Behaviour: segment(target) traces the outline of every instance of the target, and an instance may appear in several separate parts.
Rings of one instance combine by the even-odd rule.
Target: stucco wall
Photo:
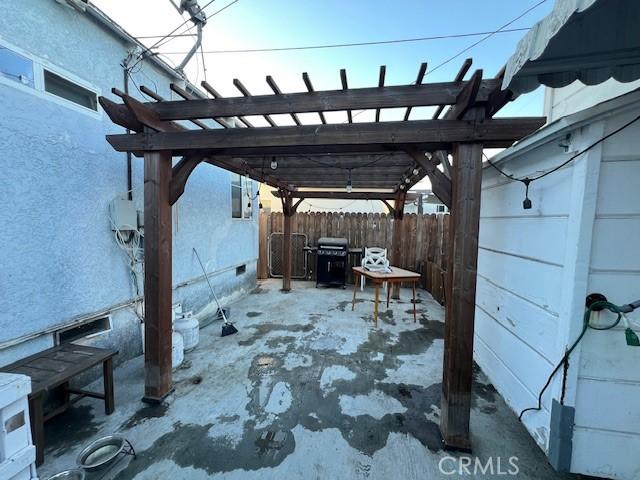
[[[103,113],[93,114],[47,94],[37,93],[5,81],[0,84],[0,152],[4,167],[0,182],[0,200],[3,204],[0,267],[0,345],[23,336],[27,336],[130,301],[134,293],[125,257],[115,243],[107,215],[109,202],[127,190],[125,154],[114,152],[105,140],[106,133],[123,132]],[[257,220],[232,220],[229,173],[204,163],[193,172],[183,196],[174,208],[174,286],[203,275],[191,249],[196,247],[209,272],[243,263],[247,263],[247,273],[236,278],[234,270],[211,278],[222,296],[249,289],[255,282],[255,260],[257,256]],[[61,6],[52,0],[0,1],[3,19],[0,29],[0,41],[24,50],[52,68],[75,76],[91,85],[102,94],[115,100],[109,91],[113,86],[124,89],[121,63],[130,47],[80,12]],[[113,314],[114,332],[95,338],[97,343],[122,346],[120,359],[139,353],[139,324],[132,307],[124,307]],[[155,88],[164,98],[170,98],[169,76],[156,67],[145,62],[134,75],[135,82]],[[5,364],[30,352],[52,344],[52,334],[0,351],[0,364]],[[203,293],[202,280],[179,288],[174,295],[174,301],[186,300],[185,308],[198,308],[208,301],[208,294]],[[133,158],[133,196],[139,209],[143,203],[142,160]]]

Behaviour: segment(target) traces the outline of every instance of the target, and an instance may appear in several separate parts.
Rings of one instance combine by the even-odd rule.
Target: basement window
[[[96,93],[58,75],[45,69],[44,72],[44,87],[45,91],[79,105],[92,110],[97,111],[97,97]]]
[[[112,327],[110,316],[106,316],[83,323],[66,329],[60,330],[56,332],[56,344],[63,344],[70,343],[76,340],[84,338],[88,338],[110,331]]]
[[[0,45],[0,76],[4,77],[29,87],[34,88],[35,84],[34,79],[34,70],[33,61],[15,52],[4,46]]]
[[[238,276],[244,274],[246,271],[246,264],[245,266],[244,264],[237,267],[236,268],[236,275]]]

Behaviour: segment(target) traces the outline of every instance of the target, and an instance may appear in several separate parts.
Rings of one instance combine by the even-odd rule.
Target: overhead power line
[[[530,27],[523,28],[505,29],[498,32],[478,32],[455,34],[433,36],[398,39],[363,42],[357,42],[334,44],[328,44],[301,46],[265,48],[247,49],[219,50],[214,50],[204,51],[205,54],[253,53],[268,52],[291,51],[321,49],[367,46],[406,43],[471,37],[499,33],[510,33],[515,32],[528,31]],[[163,52],[166,54],[183,54],[187,52]]]

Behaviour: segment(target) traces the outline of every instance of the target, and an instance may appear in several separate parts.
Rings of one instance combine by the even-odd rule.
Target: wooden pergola
[[[152,100],[144,103],[114,89],[124,102],[120,105],[101,96],[100,103],[113,122],[128,129],[128,133],[106,136],[113,149],[144,157],[145,239],[145,401],[160,402],[171,390],[172,217],[171,208],[183,192],[189,175],[201,162],[209,163],[274,187],[282,202],[284,215],[284,262],[283,291],[291,289],[291,218],[303,198],[379,199],[387,204],[394,216],[392,263],[398,260],[404,203],[409,189],[428,175],[434,192],[451,210],[450,266],[448,270],[441,431],[446,447],[470,450],[469,424],[471,397],[476,273],[483,147],[506,147],[544,125],[545,118],[492,118],[512,97],[511,92],[500,90],[502,72],[496,78],[484,79],[480,69],[464,80],[472,62],[467,59],[452,82],[422,84],[427,65],[421,65],[414,85],[385,86],[385,66],[381,67],[377,87],[349,89],[345,70],[341,71],[342,90],[316,91],[306,73],[302,75],[306,93],[282,93],[272,76],[265,77],[274,94],[252,96],[238,79],[233,83],[243,96],[224,98],[205,81],[202,85],[212,98],[198,99],[174,84],[171,89],[184,100],[166,101],[148,89],[142,89]],[[406,108],[403,121],[380,122],[381,108]],[[432,120],[410,120],[412,107],[437,106]],[[325,112],[347,111],[347,123],[327,124]],[[354,122],[354,112],[368,109],[375,110],[375,122]],[[316,112],[320,124],[304,125],[297,114]],[[294,126],[278,126],[271,115],[286,114],[294,121]],[[254,127],[249,116],[262,116],[270,127]],[[202,121],[213,119],[224,128],[210,128]],[[172,167],[173,156],[183,157]],[[354,190],[349,194],[344,189],[348,183]]]

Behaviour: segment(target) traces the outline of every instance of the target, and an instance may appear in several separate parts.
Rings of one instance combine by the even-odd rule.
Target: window
[[[65,329],[56,332],[57,344],[69,343],[79,339],[91,337],[111,330],[111,317],[109,316],[104,317],[88,321],[79,325]]]
[[[231,192],[232,214],[232,218],[245,219],[251,219],[253,210],[252,205],[253,195],[252,188],[253,182],[249,178],[233,173],[231,175]]]
[[[446,213],[447,211],[446,206],[444,205],[437,205],[437,213]]]
[[[0,74],[4,77],[20,83],[26,86],[33,88],[35,87],[33,62],[29,59],[20,55],[5,47],[0,45]]]
[[[97,111],[97,96],[95,93],[45,69],[44,72],[44,88],[47,92],[87,108]]]

